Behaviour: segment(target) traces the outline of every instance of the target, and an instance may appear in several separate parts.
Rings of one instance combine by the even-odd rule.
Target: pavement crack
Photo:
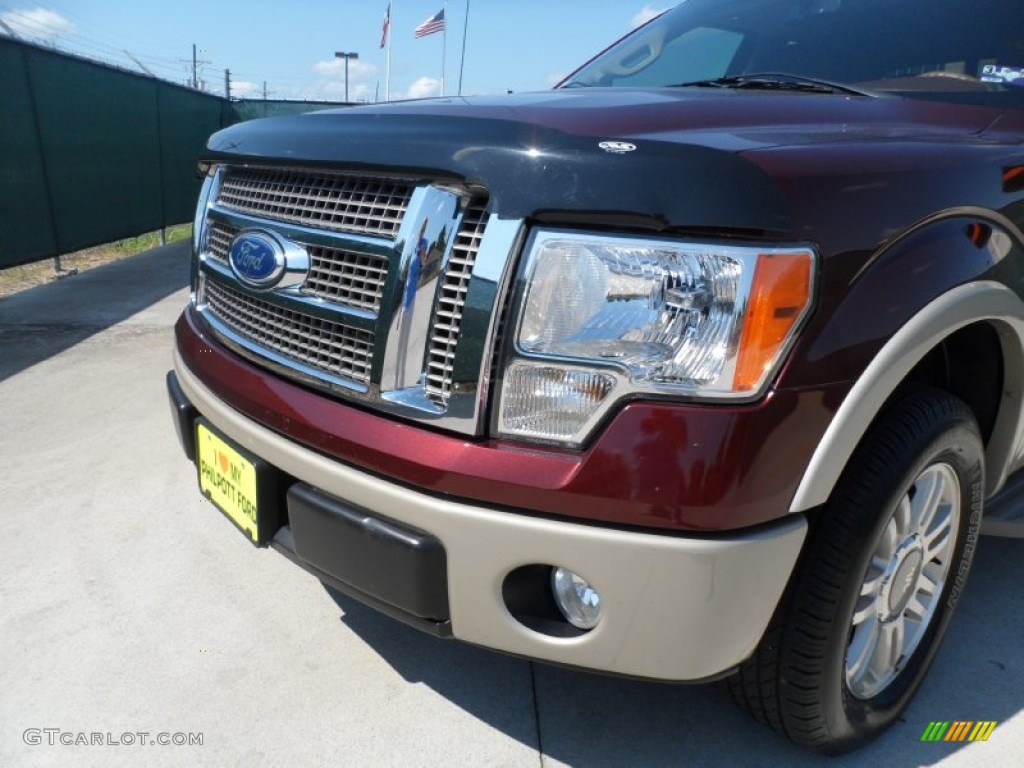
[[[539,764],[540,768],[544,768],[545,764],[545,755],[542,737],[542,731],[536,678],[535,665],[533,662],[528,662],[530,676],[534,715],[536,734],[538,749]]]

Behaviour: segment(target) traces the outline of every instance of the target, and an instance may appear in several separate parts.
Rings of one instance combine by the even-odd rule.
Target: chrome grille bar
[[[237,235],[240,229],[220,222],[213,222],[210,227],[206,245],[207,253],[220,262],[226,265],[228,264],[228,255],[232,241]]]
[[[388,273],[388,261],[377,256],[321,247],[308,247],[311,260],[311,268],[309,276],[300,290],[304,293],[350,307],[379,313]]]
[[[365,387],[369,385],[374,351],[374,335],[369,332],[348,327],[328,320],[287,309],[252,297],[209,279],[204,278],[201,283],[200,302],[218,320],[246,340],[310,367]]]
[[[375,177],[284,169],[254,168],[230,168],[222,180],[217,203],[234,210],[271,219],[342,232],[378,235],[393,238],[397,235],[415,186],[409,181]]]
[[[462,315],[476,258],[488,219],[486,198],[478,198],[471,201],[465,213],[441,283],[426,359],[425,393],[430,400],[443,407],[447,405],[451,392],[457,344],[461,327]]]

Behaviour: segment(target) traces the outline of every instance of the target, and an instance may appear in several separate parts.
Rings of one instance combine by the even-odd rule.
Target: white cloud
[[[357,59],[348,61],[348,101],[371,101],[375,98],[381,70],[375,65]],[[317,98],[336,101],[345,101],[345,60],[337,58],[315,62],[312,69],[320,79],[316,87]]]
[[[237,98],[262,98],[262,85],[258,83],[246,81],[232,81],[231,86],[231,96]]]
[[[313,68],[318,75],[324,78],[339,79],[343,81],[345,74],[345,62],[341,57],[317,62]],[[359,59],[349,60],[348,67],[350,81],[370,77],[378,73],[378,67],[374,65]]]
[[[424,76],[415,80],[405,94],[403,98],[414,99],[431,97],[441,95],[441,81],[435,78]]]
[[[631,18],[631,28],[635,28],[644,24],[665,12],[666,8],[655,8],[650,5],[645,5],[642,9]]]
[[[54,40],[62,35],[74,33],[75,26],[72,22],[56,12],[41,8],[37,8],[33,10],[19,10],[7,11],[0,14],[0,18],[17,34],[24,37],[50,40]]]

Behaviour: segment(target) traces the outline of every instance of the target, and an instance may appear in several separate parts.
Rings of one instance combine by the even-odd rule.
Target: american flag
[[[436,14],[419,25],[414,31],[414,38],[421,38],[435,33],[444,31],[445,27],[444,8]]]
[[[380,44],[380,48],[385,48],[388,39],[390,23],[391,4],[389,2],[383,22],[381,43]]]

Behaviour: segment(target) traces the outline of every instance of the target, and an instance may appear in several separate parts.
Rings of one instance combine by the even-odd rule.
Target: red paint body
[[[784,517],[818,443],[849,390],[889,337],[931,301],[958,285],[985,278],[1020,290],[1024,191],[1004,184],[1004,171],[1024,165],[1021,115],[1013,109],[912,99],[675,89],[585,88],[499,98],[454,99],[378,105],[238,125],[212,137],[205,159],[230,164],[278,164],[407,174],[411,178],[450,178],[489,190],[492,216],[563,226],[726,241],[811,244],[818,253],[814,309],[764,398],[750,405],[635,401],[621,406],[582,452],[449,434],[350,405],[272,375],[225,351],[189,312],[178,324],[178,343],[189,366],[220,398],[251,418],[326,455],[417,489],[494,507],[623,525],[694,531],[732,530]],[[640,148],[625,158],[597,151],[596,138],[626,139]],[[1004,233],[1002,251],[970,240],[972,230]],[[214,354],[197,355],[198,346],[213,348]]]
[[[756,405],[716,406],[637,402],[622,407],[586,452],[575,453],[497,440],[475,441],[414,426],[337,401],[267,373],[230,353],[202,330],[189,309],[176,325],[177,345],[186,363],[220,399],[260,423],[341,461],[424,491],[515,510],[633,526],[709,531],[739,528],[776,519],[789,505],[808,460],[850,385],[836,384],[823,388],[774,392]]]

